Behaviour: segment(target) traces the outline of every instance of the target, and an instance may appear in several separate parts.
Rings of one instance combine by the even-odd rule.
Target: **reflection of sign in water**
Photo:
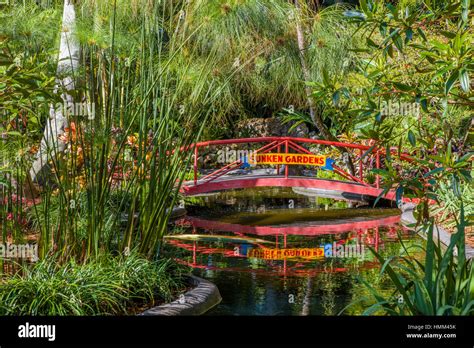
[[[251,165],[260,164],[287,165],[311,165],[315,166],[328,167],[328,158],[323,155],[299,154],[272,153],[265,153],[263,154],[258,154],[255,156],[249,156],[248,161]]]
[[[242,255],[247,255],[247,257],[254,258],[274,260],[279,260],[296,258],[311,259],[324,258],[322,257],[331,258],[357,258],[364,259],[365,255],[364,245],[356,243],[357,244],[338,243],[334,242],[331,244],[325,244],[318,248],[293,248],[281,249],[259,248],[254,248],[246,250],[246,253],[242,253]]]
[[[275,249],[263,248],[259,249],[255,248],[248,250],[247,256],[253,258],[275,260],[297,258],[313,259],[320,258],[324,257],[324,247],[319,248],[297,248],[279,249]]]

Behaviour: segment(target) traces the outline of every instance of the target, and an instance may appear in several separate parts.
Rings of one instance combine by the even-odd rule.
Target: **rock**
[[[172,302],[151,308],[138,315],[142,316],[197,316],[203,314],[221,302],[222,298],[217,287],[212,283],[204,279],[189,274],[187,281],[195,288],[181,295],[179,299]]]
[[[307,139],[309,131],[308,128],[304,123],[299,125],[290,131],[290,129],[294,122],[283,124],[280,118],[273,117],[271,118],[253,118],[240,121],[236,127],[236,137],[242,138],[249,137],[258,137],[281,136],[303,137]]]

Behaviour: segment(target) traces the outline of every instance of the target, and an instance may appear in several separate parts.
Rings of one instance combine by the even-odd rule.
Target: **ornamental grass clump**
[[[163,302],[169,301],[183,288],[182,277],[183,268],[168,260],[153,262],[133,253],[126,257],[120,257],[105,256],[82,265],[72,260],[59,266],[56,259],[42,260],[32,267],[24,267],[15,275],[0,280],[0,315],[121,315],[128,314],[141,304],[148,307]]]

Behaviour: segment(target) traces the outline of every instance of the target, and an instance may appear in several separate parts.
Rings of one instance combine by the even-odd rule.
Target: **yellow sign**
[[[315,259],[324,257],[324,247],[318,248],[299,248],[277,249],[262,248],[254,249],[249,249],[247,256],[249,257],[263,259],[275,260],[292,259],[296,258]]]
[[[249,164],[258,164],[289,165],[302,165],[325,166],[326,164],[326,156],[322,155],[298,154],[274,153],[264,153],[262,154],[257,154],[249,157]]]

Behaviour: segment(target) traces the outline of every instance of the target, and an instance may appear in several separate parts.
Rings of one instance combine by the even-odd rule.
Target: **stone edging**
[[[195,316],[203,314],[221,302],[222,299],[218,289],[214,284],[204,279],[191,275],[187,275],[186,278],[188,284],[194,286],[194,288],[181,295],[179,299],[169,303],[154,307],[143,312],[137,315],[150,316]]]
[[[354,201],[367,202],[371,199],[369,196],[358,194],[350,194],[335,190],[327,189],[308,188],[300,187],[293,187],[292,190],[295,193],[311,197],[313,196],[326,198],[339,199],[348,201],[350,200]]]
[[[186,215],[187,213],[186,209],[178,206],[177,207],[173,207],[171,214],[170,213],[170,218],[171,220],[180,218],[181,217]]]
[[[406,225],[417,223],[413,213],[414,209],[416,205],[412,203],[404,203],[400,208],[402,212],[401,217],[401,223],[406,227],[411,228]],[[439,241],[446,247],[450,244],[451,234],[443,228],[437,225],[435,225],[433,229],[433,237],[435,241],[438,240],[439,235]],[[467,245],[465,250],[466,258],[474,258],[474,248]],[[426,235],[418,229],[417,233],[426,239]],[[455,246],[454,253],[457,256],[457,249]]]

